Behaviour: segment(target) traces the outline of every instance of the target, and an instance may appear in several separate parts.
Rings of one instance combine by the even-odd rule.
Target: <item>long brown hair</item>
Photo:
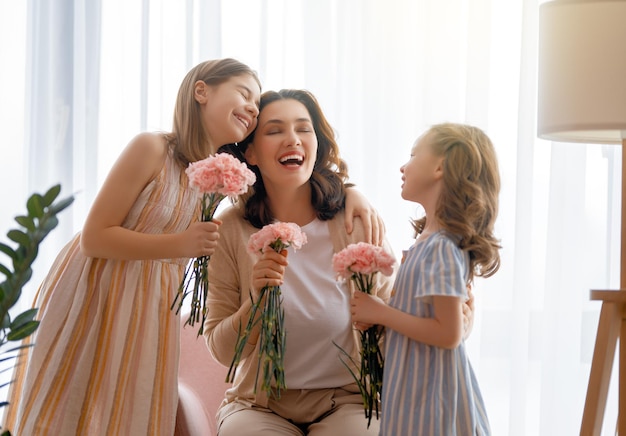
[[[192,68],[187,74],[180,85],[174,109],[172,132],[165,135],[177,161],[185,168],[189,163],[203,159],[217,152],[210,147],[201,117],[199,104],[194,97],[194,85],[198,80],[202,80],[208,85],[214,86],[219,85],[236,76],[248,74],[255,78],[260,87],[260,81],[255,71],[248,66],[232,58],[209,60],[201,63]]]
[[[352,185],[344,183],[348,180],[348,168],[344,160],[340,158],[339,148],[335,138],[335,132],[327,120],[316,98],[309,92],[305,90],[285,89],[278,91],[267,91],[261,95],[259,114],[268,105],[276,101],[290,99],[295,100],[303,104],[309,113],[318,142],[317,157],[311,177],[309,181],[312,193],[311,200],[317,216],[320,220],[329,220],[345,207],[345,189]],[[274,218],[267,202],[267,195],[260,172],[256,166],[251,166],[257,177],[252,191],[240,199],[245,203],[245,218],[258,228],[271,223]],[[227,149],[241,159],[245,161],[243,156],[249,145],[254,139],[255,131],[237,147],[230,145]]]
[[[443,188],[435,212],[434,218],[445,231],[459,238],[459,247],[470,254],[470,269],[469,282],[474,276],[491,277],[500,267],[499,242],[494,235],[494,225],[498,213],[499,193],[501,184],[496,153],[490,138],[479,128],[463,124],[443,123],[431,127],[427,133],[431,139],[432,150],[438,156],[443,156]],[[421,233],[426,223],[426,216],[413,222],[417,234]]]

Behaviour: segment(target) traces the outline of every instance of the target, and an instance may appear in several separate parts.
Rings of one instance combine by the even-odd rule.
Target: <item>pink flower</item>
[[[381,247],[367,243],[361,242],[355,244],[351,244],[333,256],[333,267],[338,279],[353,280],[357,289],[363,293],[371,294],[374,286],[373,276],[379,272],[388,276],[392,275],[395,259]],[[379,347],[380,337],[380,328],[375,325],[360,333],[361,337],[361,350],[360,369],[358,374],[345,363],[358,386],[362,396],[365,415],[368,420],[368,429],[374,412],[379,416],[378,400],[382,386],[382,379],[384,364],[384,359]],[[339,347],[342,354],[355,364],[349,353]]]
[[[251,332],[255,324],[260,321],[260,332],[258,337],[259,357],[259,363],[257,367],[257,377],[262,366],[263,372],[261,387],[268,395],[280,398],[281,390],[285,389],[284,359],[286,340],[286,331],[284,323],[284,310],[282,306],[281,290],[279,286],[266,286],[262,288],[258,300],[252,302],[251,314],[245,330],[241,333],[235,346],[235,353],[228,372],[226,382],[232,382]],[[307,241],[306,235],[296,223],[279,222],[265,226],[250,236],[247,249],[252,255],[257,255],[271,249],[278,252],[287,247],[291,246],[296,250],[301,248]],[[257,320],[256,313],[261,309],[261,317]],[[256,394],[256,383],[254,390]]]
[[[294,251],[300,249],[307,241],[306,235],[297,224],[293,223],[278,222],[265,226],[260,230],[249,237],[248,250],[251,254],[259,254],[271,249],[278,251],[290,246],[293,247]]]
[[[256,179],[255,174],[248,168],[246,164],[240,161],[232,155],[225,153],[218,153],[207,158],[196,162],[190,163],[186,171],[191,185],[197,187],[202,193],[218,193],[224,196],[232,197],[243,194],[248,191],[248,186],[252,186]]]
[[[351,244],[333,256],[333,268],[336,273],[338,278],[347,279],[351,278],[356,274],[368,275],[379,272],[389,277],[393,272],[394,258],[381,247],[362,242],[354,244]]]
[[[249,186],[253,185],[256,179],[255,175],[245,164],[230,154],[220,153],[190,164],[186,170],[191,186],[197,187],[202,193],[200,216],[200,221],[211,221],[221,201],[226,197],[233,197],[246,193]],[[180,313],[186,295],[191,294],[191,309],[189,318],[186,324],[193,326],[197,321],[200,325],[198,336],[202,335],[204,323],[208,312],[207,299],[209,283],[208,278],[208,268],[209,256],[200,256],[189,263],[186,269],[171,308],[176,308],[176,313]]]

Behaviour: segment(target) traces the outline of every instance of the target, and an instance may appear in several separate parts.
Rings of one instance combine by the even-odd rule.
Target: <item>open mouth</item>
[[[279,161],[282,165],[295,165],[299,166],[303,164],[303,160],[304,160],[303,156],[296,154],[289,154],[291,155],[287,155],[280,158]]]

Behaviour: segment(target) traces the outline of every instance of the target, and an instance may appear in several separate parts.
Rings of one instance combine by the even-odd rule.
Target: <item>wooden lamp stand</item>
[[[619,341],[619,361],[618,412],[617,435],[626,436],[626,200],[626,138],[622,142],[622,182],[621,231],[620,284],[620,290],[591,290],[590,295],[591,300],[602,301],[602,304],[588,387],[580,433],[581,436],[599,436],[602,426],[617,342]]]

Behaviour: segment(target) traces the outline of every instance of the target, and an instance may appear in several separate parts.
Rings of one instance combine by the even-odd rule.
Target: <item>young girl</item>
[[[361,220],[355,220],[355,231],[349,235],[344,227],[344,203],[346,192],[347,167],[340,157],[334,134],[315,98],[308,92],[300,90],[283,90],[279,92],[266,92],[261,98],[259,124],[250,141],[245,141],[233,152],[246,159],[258,176],[252,194],[221,214],[220,242],[209,266],[210,286],[208,301],[211,308],[204,329],[210,351],[217,360],[227,367],[231,364],[238,338],[238,326],[247,326],[251,307],[250,294],[256,301],[263,286],[281,286],[287,338],[284,365],[286,388],[278,398],[270,397],[259,387],[255,393],[259,347],[259,326],[250,336],[234,380],[218,413],[218,427],[220,436],[337,435],[348,436],[377,435],[379,421],[373,420],[368,430],[360,393],[352,377],[341,361],[336,343],[358,360],[359,333],[351,326],[349,309],[350,287],[336,281],[331,257],[350,243],[364,240],[366,236]],[[296,254],[278,253],[270,250],[257,260],[246,249],[249,237],[265,225],[276,221],[291,222],[299,225],[307,236],[307,242]],[[382,299],[387,300],[393,279],[377,274],[375,290]]]
[[[261,86],[256,73],[247,66],[233,59],[205,61],[189,71],[179,88],[171,133],[142,133],[130,142],[113,167],[96,198],[81,232],[70,241],[58,256],[38,293],[35,303],[41,324],[30,340],[36,345],[18,359],[4,427],[16,435],[81,435],[85,434],[138,435],[173,435],[177,406],[177,378],[179,347],[179,319],[170,308],[189,259],[213,254],[217,243],[219,222],[198,222],[201,193],[190,187],[184,170],[190,162],[206,158],[222,145],[243,140],[256,126]]]
[[[475,376],[467,357],[463,337],[462,307],[468,296],[468,286],[475,276],[488,277],[494,274],[500,266],[499,243],[492,233],[497,214],[500,183],[496,155],[490,139],[479,129],[471,126],[454,124],[443,124],[434,126],[418,139],[412,150],[410,160],[402,168],[402,198],[421,204],[426,215],[414,223],[418,239],[405,255],[397,275],[393,293],[388,306],[381,300],[363,293],[356,293],[351,301],[353,322],[386,326],[385,363],[382,400],[381,435],[489,435],[490,429],[485,408]]]

